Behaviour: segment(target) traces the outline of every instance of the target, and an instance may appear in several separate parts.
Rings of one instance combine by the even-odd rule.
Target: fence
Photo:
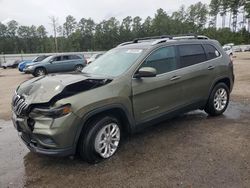
[[[101,51],[94,51],[92,52],[73,52],[57,53],[42,53],[26,54],[0,54],[0,66],[3,63],[10,63],[15,61],[16,60],[31,60],[40,55],[52,55],[69,54],[84,54],[85,58],[87,58],[87,59],[94,54],[103,52]]]

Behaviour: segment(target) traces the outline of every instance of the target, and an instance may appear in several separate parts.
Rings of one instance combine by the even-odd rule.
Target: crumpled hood
[[[110,79],[98,78],[87,77],[82,74],[54,74],[32,79],[24,82],[19,86],[17,90],[17,94],[25,98],[26,103],[31,104],[41,103],[45,103],[49,102],[53,99],[56,100],[82,92],[87,90],[92,89],[110,82]]]

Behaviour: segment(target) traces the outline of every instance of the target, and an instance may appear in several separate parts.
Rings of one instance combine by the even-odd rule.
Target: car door
[[[62,59],[62,57],[60,56],[56,56],[54,57],[47,63],[46,64],[46,68],[49,74],[50,73],[58,72],[58,70],[60,67],[60,63]]]
[[[175,46],[169,46],[165,47],[162,47],[152,52],[145,60],[140,67],[152,67],[156,69],[157,73],[157,77],[143,78],[132,78],[132,97],[134,113],[134,116],[137,123],[141,123],[158,117],[177,108],[182,105],[182,81],[179,76],[179,72],[178,67]]]
[[[183,99],[185,106],[205,103],[209,93],[210,86],[212,85],[213,77],[215,70],[215,62],[209,60],[202,45],[203,44],[185,44],[179,45],[177,47],[180,59],[180,68],[179,73],[181,74],[183,94]]]
[[[72,70],[71,66],[72,66],[70,62],[73,61],[69,59],[69,55],[64,55],[62,56],[57,56],[53,62],[52,63],[52,72],[65,72],[70,71]]]
[[[61,63],[62,71],[66,72],[69,71],[73,71],[74,69],[74,59],[72,59],[72,55],[65,55],[61,57],[63,58],[61,59],[63,59]]]

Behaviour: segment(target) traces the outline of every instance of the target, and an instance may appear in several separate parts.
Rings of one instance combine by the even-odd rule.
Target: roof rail
[[[117,46],[122,46],[130,44],[137,43],[140,41],[145,41],[156,40],[152,42],[152,45],[154,45],[165,42],[168,40],[173,40],[190,39],[210,39],[207,36],[194,34],[182,34],[180,35],[166,35],[156,36],[140,38],[136,38],[132,41],[122,43],[119,45]]]
[[[147,37],[141,38],[137,38],[133,40],[134,43],[138,43],[138,41],[148,40],[161,39],[165,38],[169,38],[169,39],[173,37],[170,35],[162,35],[160,36]]]

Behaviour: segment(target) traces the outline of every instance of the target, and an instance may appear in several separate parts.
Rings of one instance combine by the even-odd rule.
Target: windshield
[[[111,50],[106,53],[87,66],[82,70],[83,73],[94,74],[110,76],[118,76],[120,75],[130,68],[130,67],[139,57],[142,54],[143,50],[141,49],[121,49],[118,48]]]
[[[49,62],[54,56],[50,56],[41,61],[41,63]]]

